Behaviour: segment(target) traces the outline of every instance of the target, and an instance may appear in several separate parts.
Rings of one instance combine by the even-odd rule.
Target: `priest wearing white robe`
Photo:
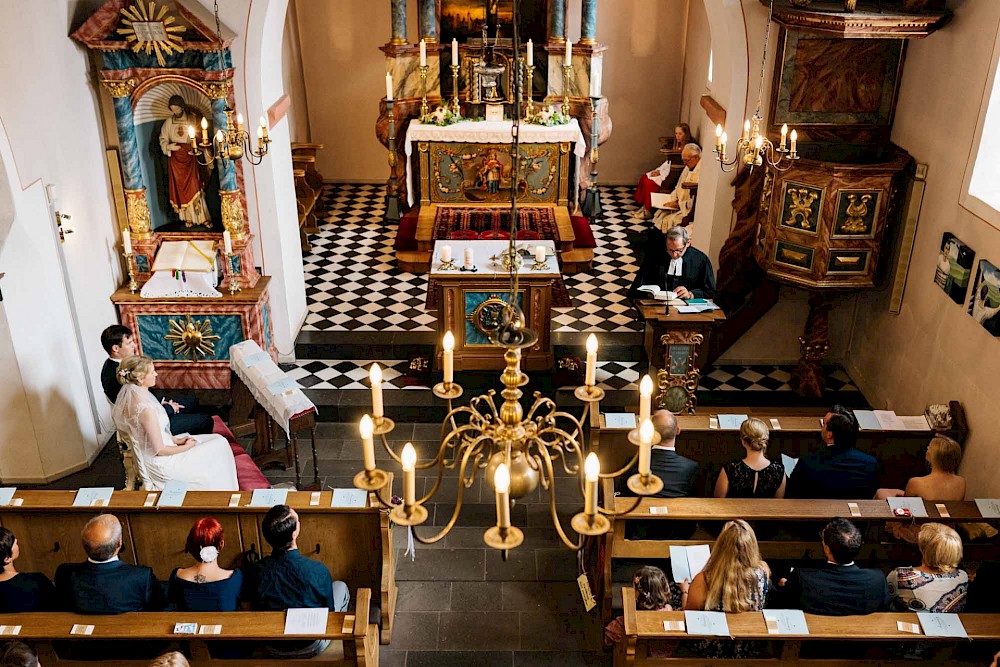
[[[697,186],[700,174],[701,149],[695,144],[691,143],[684,146],[682,153],[682,160],[685,166],[673,192],[666,196],[665,201],[661,206],[657,206],[657,197],[653,197],[653,204],[656,211],[653,219],[654,225],[663,232],[682,223],[684,217],[690,213],[694,203],[690,188],[685,188],[684,184]]]

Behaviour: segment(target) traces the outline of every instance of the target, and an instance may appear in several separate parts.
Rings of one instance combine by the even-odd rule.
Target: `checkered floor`
[[[319,204],[325,218],[320,232],[310,238],[314,249],[303,258],[309,311],[303,329],[313,331],[435,331],[436,314],[423,310],[428,278],[397,270],[392,247],[396,226],[383,224],[384,205],[381,185],[328,185]],[[553,311],[553,330],[563,332],[629,332],[641,330],[625,295],[637,269],[635,258],[629,245],[628,234],[643,231],[647,223],[627,220],[633,206],[630,187],[603,188],[602,195],[604,218],[593,230],[598,244],[591,274],[577,274],[564,277],[574,307]]]
[[[793,388],[788,384],[794,366],[788,365],[781,366],[757,365],[750,366],[738,365],[719,365],[706,370],[699,384],[699,392],[754,391],[758,392],[769,391],[775,392],[784,391],[793,392]],[[858,388],[841,368],[828,368],[826,375],[826,393],[859,392]]]

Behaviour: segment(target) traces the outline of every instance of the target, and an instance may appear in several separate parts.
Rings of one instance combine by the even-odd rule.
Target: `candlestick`
[[[596,385],[596,362],[598,346],[597,338],[594,334],[590,334],[587,339],[586,344],[587,355],[586,360],[585,381],[585,385],[589,387]]]
[[[424,39],[421,39],[419,46],[419,63],[420,67],[427,67],[427,60],[426,43]]]
[[[506,463],[501,463],[496,470],[494,478],[494,485],[496,493],[497,516],[498,528],[505,529],[510,526],[510,511],[509,494],[510,476]]]
[[[393,101],[393,82],[392,75],[387,72],[385,76],[386,96],[386,101]]]
[[[653,389],[653,381],[647,373],[643,378],[640,385],[639,420],[641,424],[645,420],[650,419],[651,411],[651,396]]]
[[[589,517],[596,514],[598,489],[597,489],[600,470],[600,463],[595,453],[591,452],[586,458],[585,465],[585,500],[584,513]]]
[[[232,255],[233,253],[231,236],[230,232],[227,230],[223,232],[224,251],[226,255]]]
[[[443,351],[443,368],[444,382],[446,386],[451,384],[454,380],[453,363],[454,336],[450,330],[444,334],[442,345]]]
[[[570,108],[569,89],[570,80],[572,73],[572,66],[566,63],[563,67],[563,91],[562,114],[568,117]]]
[[[399,222],[400,218],[398,187],[396,169],[397,161],[394,104],[390,98],[387,102],[387,114],[389,126],[388,143],[388,161],[390,169],[386,207],[384,222]]]
[[[404,447],[401,455],[403,475],[404,475],[403,486],[404,507],[409,511],[415,504],[415,470],[416,454],[412,443],[408,442]]]
[[[373,413],[372,413],[376,421],[384,416],[382,389],[381,385],[383,378],[381,369],[377,363],[373,363],[370,372],[370,379],[372,395]]]
[[[534,108],[532,96],[533,94],[533,75],[535,68],[530,58],[526,67],[525,88],[523,96],[525,100],[525,120],[531,121],[534,117]]]
[[[427,93],[426,82],[429,68],[425,63],[419,67],[420,73],[422,93],[421,112],[421,121],[429,115],[429,108],[427,98]]]
[[[372,471],[376,468],[373,440],[374,425],[369,415],[365,414],[360,421],[359,428],[362,442],[364,461],[364,466],[367,471]]]
[[[126,261],[127,272],[129,279],[129,290],[134,295],[139,288],[139,286],[135,278],[135,270],[133,263],[134,254],[131,252],[124,252],[123,255]]]
[[[461,116],[461,108],[459,98],[459,84],[458,86],[459,66],[456,61],[451,66],[453,83],[452,112],[457,116]]]
[[[651,421],[647,419],[640,424],[640,446],[638,470],[639,474],[644,480],[650,475],[651,457],[651,446],[654,430]]]

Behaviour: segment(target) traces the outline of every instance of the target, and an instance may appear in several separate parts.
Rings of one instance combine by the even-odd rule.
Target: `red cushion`
[[[479,238],[479,236],[475,231],[468,229],[455,229],[448,236],[449,239],[458,240],[475,240]]]
[[[510,236],[509,232],[497,229],[491,229],[479,233],[478,238],[482,240],[508,240]]]
[[[522,230],[524,229],[516,231],[516,240],[540,240],[540,236],[538,232],[533,230]]]
[[[418,247],[415,237],[417,227],[418,217],[415,210],[401,217],[393,247],[397,251],[416,251]]]
[[[597,244],[590,225],[588,218],[580,216],[571,216],[571,224],[575,235],[574,248],[596,248]]]
[[[213,433],[223,436],[229,443],[235,460],[239,490],[268,489],[272,486],[253,460],[238,443],[228,426],[217,416],[213,416]]]

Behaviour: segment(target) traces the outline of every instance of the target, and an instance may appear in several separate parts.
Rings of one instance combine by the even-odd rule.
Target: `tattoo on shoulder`
[[[206,583],[207,581],[207,577],[206,577],[202,574],[196,574],[194,577],[194,582],[199,584]]]

